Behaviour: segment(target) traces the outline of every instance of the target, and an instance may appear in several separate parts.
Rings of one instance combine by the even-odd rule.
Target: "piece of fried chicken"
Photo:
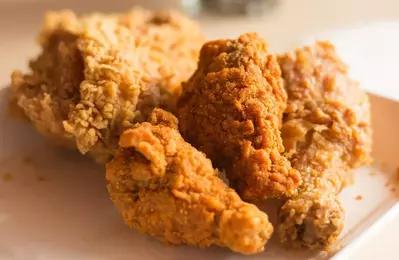
[[[44,27],[39,38],[42,51],[38,58],[30,62],[31,73],[25,74],[16,70],[12,75],[12,99],[22,110],[40,132],[65,145],[78,148],[80,152],[91,154],[97,161],[105,163],[115,151],[120,133],[137,122],[143,121],[155,106],[174,111],[175,102],[181,91],[180,82],[192,74],[197,63],[199,50],[203,42],[203,38],[196,23],[176,12],[170,11],[154,12],[137,8],[123,14],[91,14],[78,17],[70,11],[52,12],[46,16]]]
[[[342,230],[344,222],[344,210],[337,197],[348,175],[355,168],[370,162],[371,142],[370,107],[368,97],[360,88],[357,82],[349,78],[347,67],[338,57],[332,44],[325,42],[318,42],[314,46],[297,49],[294,53],[288,53],[279,57],[279,61],[288,95],[288,105],[284,115],[283,126],[281,130],[285,148],[293,166],[303,174],[303,183],[299,188],[299,193],[287,201],[280,210],[278,231],[282,242],[292,242],[296,247],[314,248],[330,246],[336,240]]]
[[[217,175],[217,170],[213,169],[211,161],[203,154],[184,141],[177,129],[177,119],[162,110],[156,109],[150,117],[150,122],[138,123],[131,129],[125,131],[120,137],[119,148],[114,159],[106,165],[106,174],[110,196],[128,226],[155,237],[171,245],[186,244],[207,247],[213,244],[229,248],[233,251],[245,254],[253,254],[263,251],[264,246],[271,236],[273,229],[266,214],[260,211],[256,206],[243,202],[234,190],[229,188]]]
[[[225,169],[230,183],[238,192],[244,200],[256,202],[272,197],[292,196],[300,182],[300,174],[292,168],[288,160],[281,154],[284,150],[279,128],[281,117],[286,105],[286,94],[282,86],[281,73],[275,55],[269,54],[267,48],[267,44],[261,37],[254,33],[241,35],[237,40],[218,40],[205,43],[200,52],[200,59],[197,70],[184,86],[182,95],[178,102],[178,112],[181,132],[185,139],[210,157],[217,167]]]

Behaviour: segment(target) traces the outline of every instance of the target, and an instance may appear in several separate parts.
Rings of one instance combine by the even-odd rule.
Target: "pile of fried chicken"
[[[302,248],[325,248],[335,243],[343,228],[345,213],[338,196],[355,169],[370,162],[371,142],[370,107],[368,97],[348,75],[348,68],[337,55],[332,43],[322,42],[280,55],[269,53],[267,42],[255,33],[243,34],[236,39],[218,40],[206,42],[196,22],[175,11],[152,11],[136,8],[124,14],[92,14],[79,17],[68,11],[49,13],[39,37],[42,53],[29,63],[31,72],[25,74],[19,71],[12,73],[11,107],[31,122],[39,132],[49,137],[57,143],[89,155],[106,166],[107,187],[112,201],[128,226],[172,245],[187,244],[202,247],[217,245],[242,254],[255,254],[262,251],[275,229],[282,243]],[[271,224],[267,214],[257,207],[273,197],[283,202],[278,212],[278,223]],[[222,171],[227,175],[228,184],[218,176]]]

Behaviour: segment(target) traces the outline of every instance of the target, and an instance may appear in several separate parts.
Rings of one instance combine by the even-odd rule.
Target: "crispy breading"
[[[210,157],[217,167],[226,169],[226,173],[231,185],[237,190],[244,200],[253,201],[260,201],[272,197],[292,196],[300,182],[300,174],[292,168],[288,160],[282,155],[284,149],[279,129],[282,114],[286,105],[286,94],[282,86],[281,73],[275,55],[269,54],[267,48],[267,43],[255,33],[241,35],[237,40],[222,40],[210,41],[202,47],[197,71],[192,76],[184,85],[182,95],[178,102],[178,112],[180,123],[180,129],[184,138]]]
[[[25,74],[16,70],[12,76],[12,100],[17,103],[40,132],[51,137],[57,142],[66,144],[71,147],[77,147],[81,153],[90,153],[97,161],[106,162],[114,153],[120,133],[125,129],[131,127],[134,123],[143,121],[154,107],[160,107],[174,111],[176,98],[181,94],[181,81],[185,79],[195,70],[199,49],[203,42],[203,38],[196,23],[176,12],[170,11],[154,12],[137,8],[123,14],[91,14],[78,17],[70,11],[53,12],[46,15],[44,27],[38,39],[43,51],[38,58],[30,63],[31,72]]]
[[[107,173],[108,188],[111,198],[128,226],[155,237],[171,245],[188,244],[203,247],[207,247],[213,244],[229,248],[233,251],[245,254],[253,254],[263,251],[264,246],[269,239],[273,230],[266,214],[260,211],[256,206],[243,202],[235,191],[231,189],[217,176],[218,172],[213,168],[210,160],[202,153],[183,140],[177,129],[167,126],[166,120],[162,120],[159,126],[150,123],[159,123],[159,120],[138,123],[131,129],[127,130],[121,135],[119,143],[120,147],[114,159],[106,165]],[[170,114],[160,115],[164,111],[156,110],[157,116],[151,114],[150,118],[172,118],[170,125],[174,125],[177,120]]]
[[[344,210],[336,195],[341,191],[346,178],[354,168],[370,163],[371,143],[370,105],[367,94],[361,90],[358,83],[349,77],[347,67],[340,59],[336,53],[333,45],[327,42],[319,42],[312,46],[298,49],[293,53],[288,53],[279,57],[279,61],[288,95],[288,104],[284,115],[283,126],[281,130],[286,150],[293,167],[302,173],[303,184],[299,188],[299,193],[284,204],[279,213],[280,222],[278,227],[278,231],[282,242],[292,242],[295,246],[315,248],[328,246],[335,242],[343,228],[344,220]]]

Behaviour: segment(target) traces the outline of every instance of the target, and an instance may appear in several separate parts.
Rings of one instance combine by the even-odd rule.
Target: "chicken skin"
[[[110,196],[128,226],[155,237],[169,244],[175,245],[186,244],[207,247],[213,244],[224,247],[243,254],[253,254],[263,251],[265,245],[272,233],[273,229],[266,214],[262,212],[255,206],[242,201],[236,192],[228,187],[218,176],[218,172],[213,168],[210,160],[202,153],[183,140],[177,129],[177,119],[158,108],[150,117],[150,122],[138,123],[121,135],[119,142],[119,148],[114,159],[106,165],[106,175]]]
[[[344,209],[336,196],[341,190],[346,179],[353,169],[366,164],[370,162],[371,144],[370,106],[367,94],[362,91],[357,82],[349,78],[347,66],[338,57],[332,44],[325,42],[318,42],[314,46],[298,49],[293,53],[288,53],[279,57],[279,61],[288,95],[288,104],[284,115],[283,126],[281,130],[285,148],[293,167],[302,173],[303,182],[297,195],[285,202],[280,211],[278,231],[282,242],[292,242],[295,247],[318,248],[328,246],[335,242],[343,228],[344,220]]]
[[[92,14],[79,17],[70,11],[52,12],[46,16],[44,27],[39,38],[42,51],[38,58],[30,62],[31,73],[25,74],[16,70],[12,75],[12,107],[19,107],[34,125],[38,131],[50,137],[56,142],[78,149],[82,153],[89,153],[98,161],[104,163],[112,157],[116,149],[119,136],[125,129],[131,127],[134,123],[144,121],[155,106],[174,111],[175,102],[181,91],[181,81],[189,77],[194,72],[198,57],[199,49],[203,42],[203,37],[196,23],[176,12],[168,11],[154,12],[137,8],[123,14]]]
[[[300,182],[300,174],[292,168],[289,161],[280,154],[284,152],[283,143],[280,134],[279,127],[286,104],[286,94],[283,88],[280,69],[275,56],[268,53],[267,44],[262,38],[254,33],[241,35],[237,40],[216,40],[204,44],[200,52],[200,58],[197,70],[183,87],[183,93],[178,102],[178,111],[181,133],[185,139],[207,155],[219,168],[224,169],[232,187],[236,189],[244,200],[255,202],[260,202],[268,198],[290,196],[295,193],[296,189]]]

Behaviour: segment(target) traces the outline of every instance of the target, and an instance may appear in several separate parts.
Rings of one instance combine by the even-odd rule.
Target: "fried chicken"
[[[155,106],[174,111],[176,98],[181,94],[181,81],[189,77],[195,69],[199,51],[204,39],[196,23],[178,13],[170,11],[154,12],[137,8],[123,14],[91,14],[80,17],[69,11],[53,12],[46,16],[44,27],[39,38],[42,51],[38,58],[30,62],[31,73],[25,74],[16,70],[12,75],[12,102],[20,107],[38,131],[65,145],[78,148],[80,152],[91,154],[97,161],[105,163],[114,154],[119,136],[124,129],[131,127],[134,123],[143,121]]]
[[[114,159],[106,165],[106,174],[110,196],[128,226],[155,237],[171,245],[188,244],[203,247],[207,247],[213,244],[229,248],[233,251],[245,254],[253,254],[263,251],[264,245],[269,239],[273,230],[266,214],[260,211],[256,206],[243,202],[235,191],[227,186],[218,176],[217,170],[213,169],[211,161],[203,154],[184,141],[176,128],[177,119],[161,110],[155,110],[154,114],[150,115],[150,122],[139,123],[123,133],[119,141],[119,148]]]
[[[242,35],[237,40],[218,40],[205,43],[201,50],[199,63],[197,70],[183,87],[183,93],[178,102],[178,112],[180,124],[180,129],[184,138],[207,155],[214,162],[216,166],[225,170],[231,186],[235,188],[244,200],[256,202],[272,197],[292,196],[300,182],[300,175],[281,154],[284,150],[279,128],[287,97],[282,85],[281,74],[275,55],[269,54],[267,48],[267,43],[256,33]]]
[[[344,222],[344,210],[337,196],[340,191],[347,176],[355,168],[370,162],[371,140],[370,107],[368,97],[360,88],[357,82],[349,78],[347,66],[338,57],[332,44],[325,42],[318,42],[314,46],[298,49],[293,53],[288,53],[279,57],[279,61],[288,95],[288,104],[284,115],[283,126],[281,130],[285,148],[293,167],[302,173],[303,184],[299,188],[299,193],[284,204],[280,210],[278,231],[282,242],[291,242],[298,247],[313,248],[330,246],[336,240],[342,230]]]

